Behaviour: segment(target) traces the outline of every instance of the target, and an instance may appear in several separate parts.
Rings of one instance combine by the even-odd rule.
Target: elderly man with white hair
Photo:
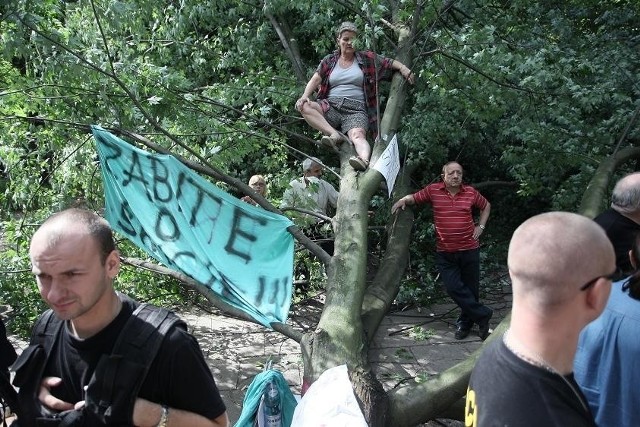
[[[319,159],[312,157],[303,160],[303,176],[293,180],[289,183],[289,187],[285,192],[280,207],[282,209],[293,208],[302,213],[302,223],[298,224],[307,236],[318,243],[329,255],[333,255],[334,245],[331,221],[328,211],[329,205],[336,209],[339,194],[331,184],[320,178],[323,172],[323,167]],[[301,274],[308,277],[309,272],[305,270]]]

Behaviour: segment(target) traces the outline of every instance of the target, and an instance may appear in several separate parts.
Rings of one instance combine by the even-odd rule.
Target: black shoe
[[[459,326],[458,326],[454,336],[455,336],[455,339],[460,340],[464,339],[465,338],[469,335],[470,331],[470,329],[466,329]]]
[[[493,313],[493,311],[491,311],[489,315],[478,324],[479,328],[478,335],[482,341],[486,340],[490,333],[489,332],[489,323]]]

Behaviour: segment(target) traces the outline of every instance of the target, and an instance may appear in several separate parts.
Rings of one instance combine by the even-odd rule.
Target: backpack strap
[[[167,333],[174,327],[180,327],[186,330],[186,324],[176,315],[168,310],[143,303],[139,304],[125,325],[117,340],[111,353],[108,357],[104,356],[98,365],[88,386],[86,404],[87,410],[107,425],[131,425],[134,405],[140,389]]]
[[[32,337],[29,345],[39,344],[42,345],[45,350],[47,355],[50,353],[56,340],[55,338],[58,334],[64,322],[55,316],[53,310],[48,309],[37,319],[33,329]]]
[[[39,317],[34,325],[29,346],[23,350],[11,367],[15,374],[13,384],[19,388],[17,405],[11,408],[17,415],[21,427],[28,427],[34,425],[37,418],[42,416],[42,406],[37,398],[43,373],[57,337],[62,330],[64,323],[54,315],[53,311],[49,309]]]
[[[125,355],[133,360],[152,361],[160,347],[163,340],[167,333],[175,324],[180,323],[180,326],[186,330],[186,326],[182,320],[171,311],[144,303],[140,303],[135,310],[123,329],[116,342],[113,349],[112,354]],[[150,365],[150,363],[145,363],[145,365]]]
[[[144,303],[141,303],[132,314],[118,338],[113,348],[112,355],[121,357],[127,360],[141,364],[144,368],[144,380],[152,363],[155,358],[166,335],[174,325],[179,325],[186,331],[186,324],[176,315],[171,311]],[[132,388],[132,395],[136,398],[142,384],[142,380]]]

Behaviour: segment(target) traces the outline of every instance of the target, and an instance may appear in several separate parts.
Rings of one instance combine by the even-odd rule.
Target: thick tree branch
[[[465,396],[471,372],[479,355],[489,343],[496,339],[501,339],[510,322],[510,314],[502,321],[482,346],[465,360],[423,383],[407,385],[393,390],[389,392],[390,405],[389,412],[389,419],[394,420],[394,425],[411,426],[416,425],[424,421],[437,418],[450,407],[458,402]]]
[[[269,0],[265,0],[264,13],[270,21],[280,40],[285,51],[291,62],[294,73],[298,82],[302,84],[306,83],[306,75],[302,59],[297,41],[288,25],[286,20],[279,16],[277,17],[272,14],[270,10],[270,4]]]
[[[367,289],[363,301],[362,310],[363,326],[365,333],[369,340],[374,336],[382,320],[388,311],[399,290],[401,280],[407,266],[409,254],[409,247],[407,243],[411,238],[413,219],[413,210],[406,209],[393,216],[390,212],[387,225],[388,233],[387,247],[372,284]],[[409,178],[414,167],[409,165],[402,170],[393,193],[395,201],[408,193]]]

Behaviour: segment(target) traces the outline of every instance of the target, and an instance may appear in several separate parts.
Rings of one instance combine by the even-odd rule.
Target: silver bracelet
[[[166,405],[162,405],[161,410],[162,408],[162,412],[161,417],[156,427],[166,427],[169,413],[169,409]]]
[[[479,224],[479,227],[482,229],[480,230],[485,230],[485,225]]]

